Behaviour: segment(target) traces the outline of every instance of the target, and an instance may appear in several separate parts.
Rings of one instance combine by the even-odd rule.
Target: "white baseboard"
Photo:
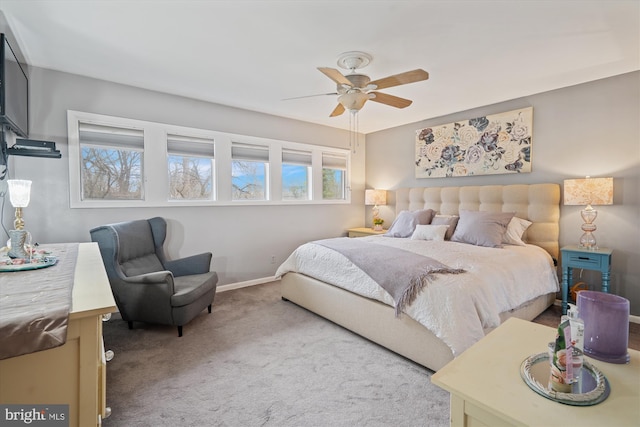
[[[215,292],[223,292],[235,289],[243,288],[266,283],[272,282],[276,280],[275,276],[270,276],[272,277],[267,277],[241,282],[232,283],[218,286]]]

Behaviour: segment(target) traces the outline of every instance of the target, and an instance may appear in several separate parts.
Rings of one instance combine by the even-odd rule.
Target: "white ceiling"
[[[375,79],[417,68],[428,70],[431,79],[382,91],[415,101],[407,109],[398,109],[369,101],[359,115],[360,132],[367,133],[640,69],[640,0],[591,0],[395,1],[326,0],[322,1],[252,1],[132,0],[126,1],[0,0],[0,5],[31,66],[53,69],[344,129],[349,129],[349,114],[330,119],[337,96],[322,96],[291,100],[286,98],[335,92],[335,84],[315,68],[322,66],[337,68],[337,55],[358,49],[374,56],[371,64],[360,71]]]

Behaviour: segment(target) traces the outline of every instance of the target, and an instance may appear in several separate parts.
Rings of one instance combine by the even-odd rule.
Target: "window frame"
[[[229,133],[91,113],[67,110],[69,164],[70,208],[113,208],[191,206],[291,205],[319,204],[351,204],[350,182],[351,178],[351,151],[347,149]],[[104,126],[139,129],[143,131],[144,139],[143,162],[142,166],[143,176],[144,196],[143,200],[82,200],[81,163],[82,159],[79,135],[80,122]],[[176,135],[214,141],[213,174],[213,200],[169,199],[169,181],[167,137]],[[233,142],[242,144],[267,146],[269,154],[266,182],[266,200],[232,200],[232,146]],[[300,200],[282,199],[282,168],[283,150],[289,150],[310,152],[312,159],[310,179],[311,183],[310,199]],[[322,158],[323,154],[332,153],[346,157],[346,165],[344,189],[345,195],[344,199],[322,199]]]

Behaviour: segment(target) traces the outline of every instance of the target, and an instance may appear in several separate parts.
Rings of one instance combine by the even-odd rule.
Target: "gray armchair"
[[[211,253],[205,253],[175,260],[169,260],[164,252],[167,224],[163,218],[157,217],[146,220],[138,220],[96,227],[90,231],[92,241],[98,243],[116,303],[123,319],[128,322],[129,329],[133,329],[133,322],[137,321],[178,326],[178,336],[182,336],[182,327],[193,319],[206,307],[210,314],[218,280],[217,272],[210,272]]]

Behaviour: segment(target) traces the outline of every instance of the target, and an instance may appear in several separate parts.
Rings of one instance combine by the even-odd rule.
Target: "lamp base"
[[[580,245],[579,243],[580,248],[590,250],[597,250],[598,248],[595,237],[591,232],[586,232],[581,236],[580,241]]]
[[[29,234],[27,230],[9,230],[10,244],[10,248],[7,255],[11,258],[20,258],[25,259],[29,258],[29,255],[25,249],[25,245]]]
[[[584,221],[581,227],[584,233],[580,239],[580,247],[584,249],[593,250],[598,249],[595,237],[593,233],[597,228],[595,224],[593,223],[597,217],[598,212],[589,205],[588,204],[587,208],[581,211],[581,215]]]

